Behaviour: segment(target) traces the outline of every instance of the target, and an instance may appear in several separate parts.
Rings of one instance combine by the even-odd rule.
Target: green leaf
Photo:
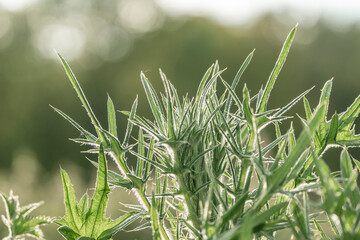
[[[144,155],[144,140],[143,133],[142,129],[140,129],[138,135],[138,154],[142,156]],[[144,170],[143,165],[144,165],[144,161],[142,159],[138,158],[137,158],[136,175],[137,177],[141,178]]]
[[[306,116],[306,119],[309,121],[311,119],[312,115],[312,113],[310,105],[306,97],[303,98],[303,99]]]
[[[162,109],[160,101],[154,89],[149,81],[146,77],[143,72],[140,73],[141,81],[143,85],[151,110],[159,128],[160,128],[161,133],[165,134],[164,119],[165,119],[164,112]]]
[[[99,235],[98,240],[103,240],[110,239],[114,234],[123,229],[127,226],[132,223],[142,215],[141,213],[136,214],[132,213],[128,213],[113,221],[115,222],[112,223],[113,226],[111,228],[107,229]]]
[[[225,105],[225,109],[224,111],[228,116],[228,114],[230,111],[231,104],[232,102],[232,97],[236,102],[236,103],[240,109],[242,109],[240,101],[238,100],[236,95],[235,92],[236,86],[237,86],[242,75],[251,61],[252,58],[254,54],[255,48],[247,57],[243,63],[235,76],[235,77],[231,85],[231,87],[224,81],[222,80],[225,86],[229,92],[230,94],[227,98]]]
[[[67,239],[74,239],[78,236],[81,236],[76,239],[84,239],[107,240],[111,238],[111,236],[136,219],[140,216],[130,213],[115,220],[105,218],[105,213],[108,200],[108,194],[110,191],[107,181],[108,174],[107,163],[102,145],[100,145],[99,154],[99,159],[96,183],[95,191],[91,200],[90,207],[87,209],[88,198],[86,194],[77,204],[75,194],[68,175],[64,170],[61,170],[61,175],[63,180],[65,204],[65,208],[66,212],[64,217],[55,222],[60,225],[59,232]]]
[[[341,123],[339,127],[340,127],[345,130],[350,130],[350,129],[360,112],[360,96],[358,96],[347,110],[340,115],[339,120]]]
[[[311,89],[309,89],[302,93],[298,96],[285,106],[283,107],[272,116],[273,117],[278,117],[283,115],[284,114],[294,106],[301,98],[305,99],[305,95],[313,89],[312,87]]]
[[[360,170],[360,161],[359,161],[354,158],[352,158],[352,159],[356,166],[358,170],[359,172]]]
[[[249,128],[253,128],[252,127],[253,114],[250,105],[250,97],[249,92],[245,83],[243,90],[243,100],[244,116],[246,120],[248,123]]]
[[[91,143],[93,143],[97,141],[97,138],[92,134],[86,130],[82,127],[76,122],[67,115],[60,110],[50,105],[51,107],[65,119],[68,121],[78,130],[85,136],[88,141],[89,139]]]
[[[87,112],[95,129],[101,129],[101,126],[95,115],[92,110],[84,93],[79,83],[76,78],[67,62],[64,59],[58,52],[57,54],[63,66],[70,81],[82,103],[83,106]],[[100,133],[99,132],[99,137],[101,137],[103,141],[104,140],[104,136]]]
[[[77,206],[78,212],[80,215],[80,216],[84,217],[86,213],[88,210],[89,197],[87,193],[85,193],[79,201],[78,205]]]
[[[171,92],[170,83],[163,72],[160,70],[161,79],[162,79],[166,94],[167,102],[167,111],[166,109],[167,117],[167,126],[168,132],[167,134],[170,139],[173,139],[175,136],[174,122],[173,117],[174,119],[173,108],[173,98]]]
[[[3,239],[23,239],[27,236],[30,236],[35,239],[43,240],[43,234],[39,226],[51,223],[53,220],[47,217],[35,216],[28,215],[34,210],[40,206],[44,202],[34,203],[30,204],[23,207],[20,207],[19,197],[14,195],[12,191],[10,191],[10,195],[8,196],[5,194],[0,192],[0,195],[5,205],[5,209],[6,215],[1,216],[4,224],[8,228],[9,234]]]
[[[80,237],[76,240],[97,240],[91,237],[82,237],[84,236]],[[108,238],[106,238],[106,240],[110,239]]]
[[[218,223],[217,230],[218,231],[223,227],[230,222],[230,221],[235,220],[239,217],[241,213],[239,210],[240,209],[244,206],[246,199],[247,201],[248,195],[247,193],[243,193],[241,198],[237,200],[235,204],[222,216],[220,222]]]
[[[264,223],[270,219],[274,214],[278,212],[284,208],[288,206],[289,203],[287,202],[283,202],[272,206],[264,211],[262,211],[258,213],[251,216],[254,220],[253,221],[253,226],[254,228]]]
[[[328,147],[336,146],[351,147],[360,146],[360,135],[355,135],[354,126],[354,122],[356,118],[360,112],[360,95],[347,110],[339,115],[335,113],[332,118],[331,121],[327,121],[326,118],[329,102],[330,95],[333,81],[330,78],[325,84],[321,91],[320,104],[325,104],[326,110],[322,116],[322,121],[313,137],[314,142],[316,147],[316,153],[319,157],[323,154]],[[307,121],[309,121],[309,117],[312,114],[310,108],[309,104],[306,98],[304,98],[304,103]]]
[[[239,99],[234,91],[227,82],[222,79],[221,78],[222,82],[226,88],[228,90],[230,95],[229,94],[230,99],[234,99],[236,105],[237,105],[241,112],[243,107]],[[228,115],[230,110],[231,100],[227,100],[226,104],[227,103],[228,104],[228,108],[227,110],[227,105],[225,105],[225,109],[224,113]]]
[[[328,240],[328,238],[325,233],[323,229],[319,223],[315,218],[314,220],[313,220],[317,229],[320,233],[321,239],[324,240]]]
[[[323,160],[319,159],[315,162],[317,171],[320,178],[320,180],[324,194],[324,198],[323,205],[324,209],[329,213],[333,213],[337,210],[338,206],[342,205],[344,199],[340,200],[341,191],[341,187],[339,183],[335,180],[333,176],[331,176],[329,167],[326,164]]]
[[[116,119],[116,115],[114,106],[113,102],[108,94],[107,108],[108,112],[108,123],[109,131],[113,136],[117,137],[117,130]]]
[[[210,91],[216,82],[217,78],[227,69],[223,69],[225,70],[218,71],[206,84],[200,93],[199,98],[196,98],[195,105],[195,106],[192,110],[192,116],[196,116],[196,118],[200,123],[203,119],[204,111],[201,109],[203,109],[203,105],[206,99],[208,98],[209,94]]]
[[[64,239],[71,240],[77,240],[80,236],[79,234],[74,231],[70,228],[65,226],[62,226],[58,228],[59,233],[63,235],[66,238]]]
[[[135,120],[137,106],[138,102],[138,98],[137,96],[133,103],[129,116],[129,121],[128,121],[125,135],[123,143],[123,146],[127,146],[129,142],[131,133],[132,132],[133,124],[134,118]]]
[[[339,125],[338,132],[336,138],[336,142],[340,145],[350,147],[359,146],[360,144],[360,135],[355,135],[354,130],[354,122],[360,112],[360,96],[355,99],[355,100],[349,108],[344,112],[340,114],[339,115]]]
[[[130,154],[131,153],[137,157],[151,164],[155,167],[159,168],[161,170],[166,172],[168,170],[166,166],[162,165],[162,164],[155,161],[146,157],[142,156],[135,152],[130,150]]]
[[[283,65],[284,64],[289,51],[297,29],[296,25],[290,32],[286,39],[274,68],[272,71],[265,87],[264,93],[261,95],[259,108],[256,113],[259,113],[264,112],[266,109],[267,104],[271,91],[280,72]]]
[[[330,217],[332,216],[327,215],[329,221],[332,229],[335,236],[339,238],[340,236],[340,232],[336,224],[332,218]]]
[[[118,139],[118,138],[113,135],[109,132],[103,129],[99,129],[98,131],[106,136],[110,141],[110,150],[106,149],[102,149],[105,150],[106,150],[106,152],[110,151],[114,153],[118,156],[122,155],[125,151],[125,150],[121,145],[121,144]],[[124,165],[125,165],[125,163],[121,163]]]
[[[77,204],[75,195],[74,190],[69,177],[65,170],[61,169],[61,172],[60,172],[63,184],[64,193],[65,211],[65,216],[61,219],[54,222],[60,225],[65,225],[69,228],[73,230],[75,232],[79,233],[82,224],[82,220],[80,215],[78,212],[77,208]]]
[[[327,81],[321,91],[321,94],[319,104],[324,104],[325,108],[325,110],[322,114],[322,117],[321,117],[323,120],[319,126],[318,133],[320,134],[320,138],[322,141],[323,142],[326,140],[325,137],[327,133],[326,124],[327,126],[326,117],[328,110],[329,102],[333,81],[332,79],[331,79]]]
[[[352,162],[349,154],[347,150],[345,149],[341,152],[340,161],[340,165],[341,169],[342,177],[346,179],[350,178],[351,175],[353,171]]]
[[[294,148],[281,166],[271,173],[271,175],[267,177],[268,186],[265,192],[264,191],[259,199],[256,199],[256,206],[262,206],[265,202],[271,198],[273,192],[280,188],[284,183],[285,178],[290,174],[291,176],[291,170],[301,155],[304,151],[310,144],[310,139],[312,135],[319,125],[322,119],[323,114],[325,110],[325,106],[321,105],[316,111],[313,116],[308,126],[303,130],[298,139]]]
[[[326,140],[327,144],[330,144],[336,141],[336,138],[338,130],[338,115],[335,113],[331,120],[330,125],[330,126]]]
[[[109,183],[113,185],[124,187],[130,190],[131,188],[132,190],[133,185],[132,181],[123,177],[123,176],[113,171],[109,170],[108,171],[108,175],[110,178],[110,179]],[[98,168],[98,163],[94,161],[88,159],[89,162],[97,168]]]

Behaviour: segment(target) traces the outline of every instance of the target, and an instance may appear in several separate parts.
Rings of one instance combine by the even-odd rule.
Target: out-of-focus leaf
[[[45,225],[50,223],[53,221],[49,217],[35,216],[28,215],[34,210],[40,206],[43,202],[34,203],[21,207],[20,206],[19,197],[14,195],[12,191],[10,191],[10,195],[8,196],[0,191],[0,195],[5,205],[5,209],[6,215],[1,215],[3,222],[9,231],[8,236],[3,239],[6,240],[13,240],[23,239],[27,236],[40,240],[43,239],[43,234],[40,228],[41,225]]]

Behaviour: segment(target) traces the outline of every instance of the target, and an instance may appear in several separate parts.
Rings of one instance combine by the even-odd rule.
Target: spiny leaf
[[[326,115],[328,111],[329,101],[331,91],[333,82],[331,78],[330,80],[327,81],[321,91],[321,94],[319,104],[324,104],[325,108],[325,110],[322,116],[323,121],[321,123],[319,127],[318,132],[320,134],[320,138],[325,140],[326,132]]]
[[[30,204],[21,208],[18,196],[13,195],[13,191],[10,191],[10,195],[8,196],[0,191],[0,195],[4,202],[6,215],[1,215],[3,221],[9,232],[8,236],[3,239],[23,239],[27,236],[30,236],[35,239],[43,240],[43,233],[39,227],[42,225],[49,224],[53,220],[47,217],[35,216],[30,216],[29,213],[38,207],[42,204],[42,202]]]
[[[65,170],[61,169],[61,172],[60,172],[63,184],[64,194],[65,212],[65,216],[61,219],[55,221],[55,223],[59,224],[60,225],[66,225],[75,232],[79,232],[80,229],[82,224],[81,221],[81,217],[77,210],[77,204],[75,195],[74,190],[69,177]]]
[[[304,104],[305,111],[306,115],[306,119],[309,121],[311,119],[312,113],[310,105],[306,97],[304,96],[303,100]]]
[[[167,111],[166,109],[167,117],[167,125],[168,133],[167,133],[169,138],[172,139],[175,137],[175,131],[174,126],[175,126],[174,122],[173,105],[173,98],[171,92],[172,94],[170,87],[170,83],[167,79],[164,73],[160,70],[161,79],[162,79],[166,94],[167,102]]]
[[[273,117],[278,117],[283,115],[284,114],[290,109],[302,98],[306,99],[305,98],[305,95],[313,89],[312,87],[311,89],[309,89],[302,93],[290,102],[290,103],[283,107],[272,116]]]
[[[341,123],[339,127],[340,127],[345,130],[350,130],[350,129],[356,118],[359,115],[360,111],[360,96],[358,96],[351,105],[348,109],[339,116],[339,120]]]
[[[82,127],[76,122],[67,115],[60,110],[50,105],[51,107],[65,119],[68,121],[78,130],[85,136],[87,140],[91,141],[93,143],[97,141],[97,138],[92,134],[86,130]]]
[[[280,72],[282,67],[285,62],[287,55],[289,51],[296,32],[297,26],[295,26],[291,31],[286,39],[278,59],[272,72],[269,78],[263,93],[260,98],[260,103],[259,108],[256,113],[259,113],[264,112],[266,109],[267,104],[271,91]]]
[[[160,101],[154,89],[149,81],[146,77],[142,71],[141,73],[141,81],[143,85],[148,101],[149,104],[156,121],[158,126],[163,134],[165,133],[164,120],[165,119],[164,112],[160,103]]]
[[[114,106],[113,102],[108,94],[107,111],[108,109],[108,122],[109,132],[116,137],[117,137],[117,130],[116,119],[116,115]]]
[[[131,110],[129,116],[129,121],[128,121],[125,135],[123,143],[123,146],[127,146],[129,142],[131,133],[132,132],[133,122],[136,115],[136,111],[138,102],[138,97],[136,97],[131,108]]]
[[[133,186],[133,183],[128,179],[126,179],[121,175],[113,171],[109,170],[108,171],[108,176],[109,176],[111,180],[109,182],[110,184],[118,186],[124,187],[130,190]],[[94,161],[88,159],[91,164],[98,168],[98,163]]]
[[[339,115],[335,113],[330,121],[326,120],[327,111],[329,103],[329,99],[331,91],[333,79],[327,81],[322,89],[321,94],[319,106],[321,103],[325,104],[326,111],[322,114],[322,121],[313,137],[314,142],[316,147],[317,155],[322,155],[329,146],[335,146],[333,145],[348,147],[360,146],[360,135],[355,135],[354,128],[353,124],[357,116],[360,112],[360,97],[358,97],[348,109],[344,112]],[[304,98],[304,103],[307,121],[309,121],[309,117],[312,114],[310,108],[309,104],[306,98]]]
[[[229,92],[229,95],[230,99],[234,99],[234,100],[236,104],[240,110],[241,111],[242,111],[242,107],[243,108],[241,103],[236,94],[234,91],[227,82],[222,79],[221,79],[224,85]],[[227,100],[226,104],[227,104],[230,106],[228,108],[227,105],[226,105],[225,106],[225,114],[229,115],[230,107],[231,103],[228,103],[232,101],[231,100]]]
[[[232,98],[234,98],[234,99],[241,110],[241,106],[240,101],[237,101],[236,96],[236,94],[234,94],[236,87],[237,86],[242,75],[251,61],[252,58],[254,54],[255,48],[247,57],[241,66],[236,75],[231,85],[231,87],[225,82],[224,84],[230,94],[227,98],[225,105],[225,109],[224,111],[228,116],[228,114],[230,111],[231,104],[232,102]]]
[[[250,97],[249,92],[245,83],[243,90],[243,100],[244,114],[245,118],[248,123],[249,128],[252,128],[252,123],[253,117],[252,119],[253,114],[250,105]]]
[[[99,159],[95,191],[91,201],[90,206],[87,210],[87,194],[77,204],[73,188],[67,173],[63,170],[61,170],[62,179],[63,179],[65,203],[66,212],[64,217],[55,222],[60,225],[59,231],[67,240],[74,239],[80,239],[109,240],[111,236],[136,219],[141,215],[130,213],[115,220],[107,219],[105,217],[105,213],[108,200],[108,194],[110,191],[107,181],[107,173],[108,175],[107,164],[102,145],[100,145],[99,154]]]
[[[256,204],[257,206],[261,206],[270,198],[272,193],[283,184],[283,181],[289,173],[293,166],[305,149],[309,146],[310,142],[310,137],[315,130],[319,125],[322,119],[321,118],[325,109],[324,105],[321,105],[315,112],[309,125],[303,130],[298,139],[296,145],[283,164],[270,175],[267,180],[268,184],[266,191],[264,191],[259,199],[257,199]]]
[[[262,211],[258,213],[253,216],[250,216],[254,219],[253,222],[253,227],[259,226],[259,225],[264,223],[270,219],[274,214],[278,212],[289,204],[288,202],[283,202],[272,206],[264,211]]]
[[[80,85],[72,71],[70,67],[63,57],[58,53],[57,52],[58,57],[59,57],[64,68],[68,77],[76,92],[81,101],[83,106],[86,110],[91,120],[91,121],[95,128],[97,128],[101,129],[101,126],[95,115],[92,110]],[[105,139],[103,135],[100,132],[98,136],[104,139]]]

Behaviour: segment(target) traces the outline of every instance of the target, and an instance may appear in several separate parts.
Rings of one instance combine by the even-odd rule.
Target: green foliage
[[[65,205],[66,212],[64,217],[54,222],[60,225],[58,231],[68,240],[79,240],[83,239],[94,240],[109,240],[114,234],[128,225],[138,218],[140,214],[129,213],[115,220],[105,218],[105,213],[110,189],[107,182],[107,178],[108,174],[107,165],[102,146],[100,147],[97,178],[95,192],[88,207],[89,197],[86,192],[81,199],[77,202],[72,184],[68,175],[64,170],[61,170],[61,176],[63,181]]]
[[[11,190],[9,197],[3,193],[0,193],[5,205],[6,216],[2,214],[2,220],[8,229],[9,233],[7,237],[3,238],[3,240],[12,240],[23,239],[26,237],[31,237],[35,239],[43,239],[43,233],[39,227],[42,225],[48,224],[52,222],[51,218],[39,216],[33,216],[29,215],[32,211],[39,207],[43,202],[34,203],[21,207],[20,206],[19,200],[18,196],[14,195]]]
[[[341,174],[340,182],[333,176],[331,174],[329,169],[321,159],[317,163],[317,169],[320,179],[323,197],[322,207],[328,215],[331,222],[332,229],[337,239],[356,239],[360,238],[360,190],[357,184],[358,170],[357,168],[353,168],[352,163],[354,161],[358,161],[351,157],[346,149],[344,149],[341,154],[340,160]]]
[[[132,189],[138,197],[139,205],[125,205],[148,222],[136,229],[152,228],[153,239],[217,239],[221,240],[276,238],[277,231],[289,228],[296,239],[328,238],[322,227],[323,221],[317,218],[322,213],[328,214],[330,224],[339,238],[346,237],[356,238],[360,216],[358,207],[359,193],[356,183],[358,169],[353,170],[352,161],[359,167],[359,161],[351,159],[345,149],[341,156],[341,179],[335,178],[320,158],[327,149],[333,146],[350,147],[359,146],[358,136],[354,133],[353,124],[360,111],[360,97],[343,113],[336,114],[327,122],[327,116],[332,79],[324,84],[318,106],[313,110],[305,96],[310,90],[304,92],[282,107],[275,109],[268,109],[270,94],[288,54],[296,32],[296,26],[289,34],[264,89],[252,96],[244,83],[242,96],[237,95],[236,88],[243,73],[253,57],[254,51],[248,55],[231,84],[222,79],[218,62],[212,65],[204,74],[194,98],[179,97],[176,89],[160,69],[160,75],[166,94],[158,94],[143,72],[139,75],[155,121],[147,120],[136,113],[137,98],[130,112],[122,111],[129,119],[124,140],[120,141],[117,132],[115,106],[108,96],[108,130],[103,129],[94,114],[78,82],[65,60],[59,55],[67,74],[96,130],[96,137],[59,110],[54,109],[80,131],[84,137],[73,141],[90,146],[90,152],[99,154],[99,164],[92,162],[102,174],[102,182],[106,181],[108,174],[113,186]],[[68,240],[84,236],[100,239],[102,228],[90,233],[85,213],[81,218],[82,200],[77,204],[69,180],[63,171],[63,181],[70,195],[65,194],[67,207],[66,220],[67,228],[62,232],[64,236],[69,236],[70,229],[78,234]],[[304,102],[306,117],[303,121],[305,127],[297,138],[294,133],[293,125],[282,135],[279,124],[289,118],[285,114],[302,98]],[[104,153],[111,155],[118,167],[119,173],[106,169]],[[271,130],[270,126],[275,126],[274,140],[264,144],[262,138],[264,129]],[[320,192],[324,198],[321,204],[312,202],[308,195],[310,191]],[[128,144],[134,126],[139,127],[136,145]],[[126,155],[137,160],[135,170],[128,167]],[[104,205],[98,205],[90,211],[99,210],[104,220]],[[216,86],[220,80],[226,90],[220,95]],[[109,190],[106,183],[103,189],[105,196]]]
[[[296,32],[296,26],[290,32],[264,88],[252,95],[245,83],[240,96],[236,90],[241,77],[253,58],[254,51],[248,55],[231,83],[224,80],[218,62],[214,63],[205,73],[193,98],[186,97],[180,98],[176,89],[160,69],[160,76],[165,90],[164,94],[157,92],[143,72],[140,77],[154,120],[149,120],[137,114],[137,97],[130,111],[121,111],[128,119],[124,138],[120,139],[117,131],[116,112],[113,101],[108,95],[107,108],[108,129],[103,128],[94,113],[79,83],[66,61],[59,55],[67,75],[90,119],[96,134],[85,129],[62,111],[53,108],[81,133],[81,137],[73,140],[90,148],[87,152],[98,154],[98,162],[90,161],[98,170],[95,191],[90,203],[87,192],[78,202],[66,171],[60,170],[64,189],[65,216],[55,221],[60,226],[58,230],[66,240],[107,240],[138,218],[145,221],[134,230],[152,228],[153,239],[159,240],[182,239],[221,240],[244,239],[276,239],[278,231],[289,229],[294,239],[330,239],[333,235],[338,239],[360,239],[360,190],[357,185],[360,162],[349,155],[347,148],[360,146],[360,137],[354,132],[354,122],[360,112],[360,96],[343,113],[335,114],[327,121],[329,101],[333,80],[327,81],[322,89],[319,104],[313,110],[306,96],[311,89],[304,91],[287,104],[275,109],[268,109],[271,92],[287,57]],[[115,220],[104,217],[111,186],[131,191],[138,197],[139,205],[124,204],[130,212]],[[305,113],[303,128],[299,135],[295,135],[293,124],[283,133],[280,123],[290,118],[285,115],[302,98],[304,103]],[[332,147],[343,147],[340,159],[341,172],[332,173],[322,159],[325,151]],[[7,219],[12,219],[18,204],[2,195],[7,207]],[[11,233],[29,233],[14,227],[10,220],[4,221]],[[106,156],[110,156],[117,166],[116,170],[108,170]],[[321,201],[311,200],[310,191],[320,195]],[[325,232],[324,224],[331,228],[333,233]],[[29,231],[40,236],[33,225]],[[225,87],[223,92],[219,92],[218,83]],[[328,222],[320,218],[323,213],[328,217]],[[128,164],[134,158],[136,165]],[[137,138],[133,132],[134,128],[138,131]],[[25,213],[15,219],[23,219]],[[11,235],[6,239],[17,239]],[[136,141],[133,145],[132,136]]]

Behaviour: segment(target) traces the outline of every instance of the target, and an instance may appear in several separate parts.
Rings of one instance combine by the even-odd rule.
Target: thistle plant
[[[9,196],[1,192],[0,195],[4,202],[5,206],[6,215],[2,215],[2,220],[5,225],[8,229],[9,233],[7,237],[3,238],[3,240],[18,240],[25,239],[25,237],[30,237],[34,239],[43,239],[43,234],[40,228],[40,225],[48,224],[52,222],[52,219],[48,217],[37,216],[33,216],[29,215],[32,211],[39,207],[43,202],[34,203],[21,207],[20,208],[19,197],[15,195],[14,196],[11,190]]]
[[[312,109],[306,95],[311,89],[305,91],[283,106],[269,110],[268,104],[272,90],[289,52],[297,27],[293,27],[287,37],[278,58],[265,86],[251,96],[245,83],[239,96],[236,89],[242,75],[253,58],[254,50],[249,54],[230,83],[224,80],[218,62],[214,63],[205,73],[193,98],[179,96],[175,87],[160,69],[160,77],[164,87],[164,93],[158,93],[144,74],[139,74],[153,117],[152,121],[137,114],[137,97],[130,111],[121,111],[128,119],[125,135],[120,139],[117,130],[115,106],[109,95],[107,103],[108,119],[107,129],[103,127],[96,117],[78,81],[64,58],[59,55],[67,75],[90,119],[95,131],[91,133],[59,109],[53,108],[81,133],[81,137],[71,140],[89,147],[88,153],[98,154],[98,161],[89,161],[98,169],[96,188],[90,204],[86,193],[77,203],[70,180],[65,171],[61,170],[65,201],[65,216],[55,221],[60,226],[58,230],[68,240],[83,239],[106,240],[135,220],[140,219],[142,223],[133,230],[152,229],[153,239],[159,240],[202,239],[226,240],[239,239],[276,239],[278,231],[290,229],[295,239],[358,239],[360,235],[360,196],[357,180],[360,163],[348,153],[347,148],[360,146],[360,136],[355,134],[354,122],[360,111],[360,97],[356,98],[348,109],[327,119],[329,100],[333,80],[327,81],[321,91],[320,102]],[[123,204],[128,208],[128,213],[115,220],[107,219],[105,213],[110,187],[131,190],[138,200],[138,205]],[[299,117],[304,126],[297,137],[292,124],[285,130],[279,125],[290,118],[288,111],[302,99],[305,110],[305,117]],[[322,158],[327,149],[332,147],[344,148],[340,156],[341,172],[331,173]],[[108,169],[105,155],[109,157],[116,163],[117,169]],[[275,137],[269,143],[262,140],[265,134]],[[321,201],[311,200],[310,193],[320,196]],[[224,92],[219,92],[218,83],[224,86]],[[331,228],[334,233],[323,231],[327,226]],[[129,163],[136,160],[135,168]],[[328,220],[319,217],[324,213]]]
[[[264,88],[251,97],[245,84],[241,101],[235,90],[243,73],[252,59],[254,51],[248,55],[231,84],[222,79],[220,69],[217,62],[206,71],[194,98],[179,97],[176,89],[160,69],[160,75],[166,92],[159,95],[142,72],[140,77],[155,121],[148,120],[136,114],[137,98],[129,112],[122,111],[129,119],[124,139],[120,141],[117,132],[115,108],[112,101],[108,97],[108,129],[103,128],[95,116],[78,82],[65,60],[59,55],[67,74],[95,128],[96,135],[91,134],[59,109],[54,109],[81,132],[84,137],[73,141],[92,147],[89,151],[100,155],[99,162],[93,164],[104,171],[103,151],[113,158],[120,172],[109,171],[112,185],[132,190],[138,196],[139,206],[127,205],[136,216],[141,216],[146,222],[137,229],[152,228],[154,239],[259,239],[263,237],[274,239],[278,230],[289,228],[297,239],[309,239],[318,235],[327,238],[316,216],[323,211],[328,214],[331,225],[338,236],[357,236],[359,217],[358,203],[359,195],[356,184],[357,170],[352,168],[351,162],[360,163],[351,159],[345,148],[359,146],[359,136],[355,135],[352,126],[360,110],[359,98],[342,114],[334,114],[330,121],[326,119],[332,80],[327,81],[323,89],[318,106],[312,110],[305,96],[310,90],[304,92],[279,109],[268,109],[267,104],[274,85],[287,56],[296,31],[296,26],[288,35],[274,68]],[[279,123],[288,119],[285,114],[302,98],[304,103],[306,116],[303,130],[297,139],[292,127],[282,135]],[[324,163],[320,158],[326,150],[333,146],[345,147],[341,157],[342,169],[342,179],[350,180],[344,186],[333,177]],[[311,190],[325,197],[316,214],[309,214],[310,203],[308,194]],[[262,130],[274,126],[276,139],[267,144],[261,141]],[[134,126],[138,127],[137,147],[128,143]],[[121,225],[134,219],[134,214],[128,214],[116,222]],[[128,157],[136,157],[136,168],[131,170],[128,165]],[[216,91],[219,82],[225,86],[225,90],[221,95]],[[96,239],[109,239],[93,235],[87,236]],[[99,207],[102,217],[104,213],[104,207]],[[334,220],[334,215],[340,220],[340,225]],[[108,190],[102,190],[106,197]],[[333,184],[326,183],[329,179]]]

